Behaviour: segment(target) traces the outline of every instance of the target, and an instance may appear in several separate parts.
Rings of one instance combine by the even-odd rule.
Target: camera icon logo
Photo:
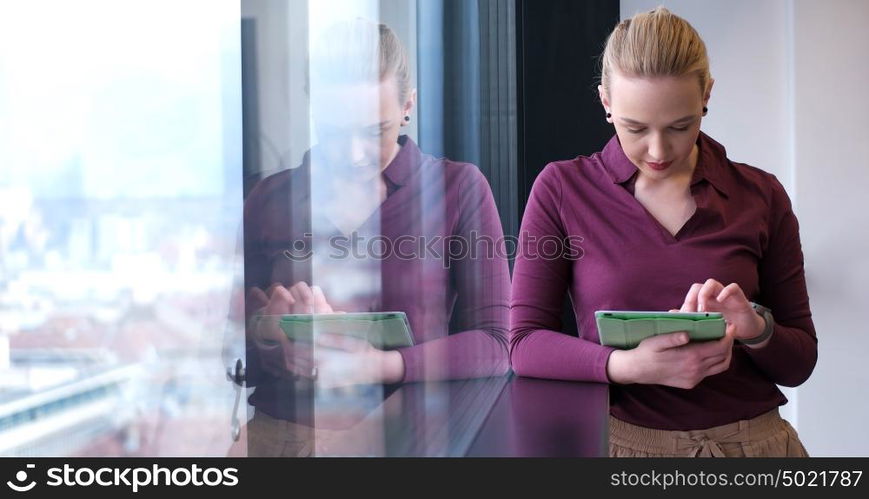
[[[26,492],[32,489],[36,486],[36,482],[32,481],[26,485],[22,485],[28,478],[27,471],[21,470],[16,473],[15,477],[16,483],[12,481],[7,481],[7,486],[13,490],[17,492]],[[32,464],[27,464],[25,469],[34,469],[36,465]]]

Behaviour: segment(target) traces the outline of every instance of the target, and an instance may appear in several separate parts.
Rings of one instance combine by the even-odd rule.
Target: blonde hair
[[[686,21],[663,7],[659,7],[649,12],[639,13],[632,18],[621,21],[614,29],[608,38],[601,59],[601,85],[608,96],[614,70],[628,77],[655,77],[695,75],[698,79],[702,93],[706,92],[708,84],[711,78],[706,47],[696,30]]]
[[[411,84],[407,53],[394,31],[385,24],[378,24],[362,18],[357,18],[352,20],[339,23],[327,29],[311,49],[310,63],[312,76],[326,83],[342,83],[381,82],[391,77],[395,77],[398,87],[399,100],[402,104],[406,100]]]

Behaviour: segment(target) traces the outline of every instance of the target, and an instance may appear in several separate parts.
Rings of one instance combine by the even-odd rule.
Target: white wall
[[[869,42],[869,3],[862,0],[830,0],[823,2],[799,0],[794,2],[795,106],[795,164],[796,190],[812,308],[819,337],[819,364],[813,376],[800,390],[800,430],[808,448],[818,455],[869,455],[869,434],[864,429],[869,416],[869,364],[866,358],[869,348],[866,323],[861,318],[869,304],[869,261],[869,226],[865,203],[869,192],[869,57],[866,52]]]
[[[362,17],[386,23],[393,29],[404,44],[409,56],[412,74],[412,82],[415,87],[416,35],[416,3],[408,0],[335,0],[313,3],[308,0],[242,0],[241,5],[242,17],[256,19],[257,39],[257,78],[259,94],[261,168],[267,176],[281,169],[298,167],[304,154],[316,140],[315,132],[311,130],[308,97],[305,86],[309,39],[316,36],[317,30],[346,18]],[[417,140],[417,121],[414,113],[410,124],[401,131]]]
[[[726,146],[731,159],[752,164],[777,175],[788,191],[801,224],[801,232],[812,311],[819,338],[819,362],[810,380],[796,390],[784,389],[791,402],[781,411],[797,428],[810,454],[818,456],[869,455],[869,434],[861,430],[869,411],[869,400],[862,396],[869,377],[862,354],[869,351],[869,339],[855,314],[847,318],[847,310],[861,312],[869,300],[869,266],[861,257],[869,252],[869,225],[859,205],[869,188],[869,97],[866,92],[869,70],[864,48],[869,47],[869,32],[863,27],[869,18],[869,2],[858,0],[733,0],[729,1],[701,0],[621,0],[621,17],[662,5],[691,22],[705,40],[710,57],[715,84],[703,130]]]
[[[393,29],[407,51],[411,75],[411,84],[413,88],[417,88],[417,14],[416,1],[406,0],[379,0],[380,11],[379,16],[379,22],[385,23]],[[413,140],[418,143],[418,122],[416,108],[411,115],[411,122],[402,130],[401,134],[406,134]]]
[[[279,0],[242,0],[241,13],[244,18],[253,18],[256,23],[257,80],[259,101],[261,168],[268,175],[282,169],[296,167],[310,146],[309,113],[308,100],[304,89],[305,85],[308,42],[308,11],[307,2]]]

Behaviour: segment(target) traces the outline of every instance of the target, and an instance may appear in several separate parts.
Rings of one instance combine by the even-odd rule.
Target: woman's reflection
[[[315,455],[314,432],[334,449],[348,418],[364,416],[372,407],[343,406],[339,395],[331,400],[343,424],[314,409],[314,400],[328,388],[377,386],[401,383],[504,375],[508,370],[507,339],[509,304],[509,273],[500,221],[487,180],[474,165],[425,155],[401,129],[410,122],[417,91],[411,87],[406,53],[391,28],[357,19],[331,29],[311,48],[309,93],[317,145],[306,154],[300,166],[266,178],[255,187],[245,203],[245,267],[249,384],[257,387],[249,400],[256,410],[248,429],[248,455]],[[282,313],[404,311],[411,326],[415,346],[390,351],[377,349],[363,339],[319,334],[314,344],[290,341],[272,318]]]

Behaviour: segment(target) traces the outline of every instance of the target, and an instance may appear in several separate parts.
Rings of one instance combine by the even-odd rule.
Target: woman
[[[514,269],[510,346],[513,369],[522,376],[611,383],[610,454],[614,456],[803,456],[807,454],[792,427],[778,415],[778,406],[788,402],[776,385],[797,386],[809,377],[817,359],[817,342],[809,308],[797,222],[786,193],[775,176],[727,159],[724,147],[700,131],[713,86],[704,43],[690,24],[661,7],[619,23],[610,36],[603,54],[599,93],[607,121],[614,125],[616,134],[600,153],[548,165],[536,179],[522,222],[519,256]],[[685,332],[651,337],[630,351],[600,346],[594,319],[595,310],[676,310],[722,312],[727,324],[725,337],[717,342],[689,343]],[[582,239],[581,252],[565,241],[561,253],[581,254],[580,258],[536,258],[533,242],[553,236],[562,241]],[[564,292],[570,293],[581,337],[561,335],[560,313]]]
[[[484,239],[488,244],[504,244],[500,221],[488,183],[476,166],[426,155],[400,130],[409,123],[417,95],[410,83],[407,55],[390,28],[358,19],[330,29],[311,50],[309,91],[318,145],[306,154],[301,166],[264,179],[252,191],[245,203],[245,271],[248,324],[248,381],[257,388],[249,400],[257,412],[248,429],[250,455],[312,455],[313,427],[323,436],[323,415],[314,415],[313,390],[323,388],[504,375],[508,371],[507,342],[509,271],[502,251],[463,252],[453,243]],[[389,351],[379,350],[364,340],[319,334],[317,348],[290,342],[274,322],[256,319],[288,313],[335,312],[406,311],[415,346]]]

